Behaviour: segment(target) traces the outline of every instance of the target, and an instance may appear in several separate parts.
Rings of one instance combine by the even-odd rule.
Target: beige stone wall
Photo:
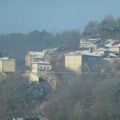
[[[14,59],[10,60],[9,59],[7,60],[0,60],[0,72],[15,72],[16,70],[15,69],[16,65],[15,64],[15,60]]]
[[[25,60],[25,66],[31,67],[30,66],[32,62],[32,57],[30,53],[28,53],[27,55],[26,53]]]
[[[0,61],[0,72],[2,72],[2,61]]]
[[[110,47],[109,50],[112,51],[116,52],[120,52],[120,47]]]
[[[31,72],[35,74],[35,75],[39,74],[37,73],[38,71],[38,65],[36,64],[32,64],[31,68]]]
[[[65,68],[69,69],[76,72],[80,72],[81,70],[82,60],[82,56],[80,55],[65,55]]]
[[[25,66],[30,67],[31,67],[31,66],[34,61],[34,55],[32,55],[29,53],[27,53],[25,57]]]
[[[6,60],[4,61],[3,62],[3,72],[15,72],[15,60]]]
[[[39,82],[39,76],[35,75],[37,74],[31,73],[29,75],[30,80],[29,78],[30,82],[35,82],[33,81]]]

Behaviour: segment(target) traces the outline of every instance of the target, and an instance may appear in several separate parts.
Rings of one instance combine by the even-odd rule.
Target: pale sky
[[[115,17],[120,17],[120,0],[0,0],[0,34],[4,33],[21,32],[31,32],[29,31],[40,30],[38,31],[45,30],[51,32],[60,32],[66,30],[70,30],[75,29],[82,30],[89,21],[96,21],[94,20],[100,21],[107,15],[112,15]]]

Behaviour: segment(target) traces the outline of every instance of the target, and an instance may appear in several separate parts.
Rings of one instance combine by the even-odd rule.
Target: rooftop
[[[45,61],[39,61],[37,62],[32,63],[34,64],[51,64],[49,62]]]
[[[34,51],[30,51],[28,52],[32,55],[40,56],[44,56],[44,52],[38,52]]]
[[[12,59],[8,57],[1,57],[0,60],[14,60],[16,59]]]
[[[118,41],[113,41],[105,45],[107,47],[120,47],[120,42]]]
[[[84,55],[95,56],[99,56],[95,54],[90,52],[91,51],[85,50],[81,51],[77,51],[64,54],[67,55]]]

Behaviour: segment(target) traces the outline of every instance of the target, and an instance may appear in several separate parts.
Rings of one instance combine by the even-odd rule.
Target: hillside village
[[[49,76],[53,75],[54,76],[56,72],[63,72],[63,73],[67,71],[68,72],[70,71],[75,72],[79,74],[81,74],[85,72],[96,72],[91,69],[95,67],[100,70],[97,71],[101,72],[105,71],[106,68],[105,65],[108,65],[109,67],[116,62],[119,62],[120,56],[120,44],[119,40],[116,40],[108,39],[104,44],[103,41],[99,38],[96,39],[80,39],[80,46],[74,50],[63,48],[44,49],[40,51],[28,51],[25,56],[25,61],[24,65],[26,68],[25,73],[31,82],[33,81],[40,82],[41,78],[46,79],[48,78],[46,77],[53,78]],[[13,58],[5,57],[1,57],[0,60],[0,72],[2,73],[6,73],[13,72],[13,73],[17,72],[16,69],[16,60]],[[96,67],[98,67],[98,65],[104,65],[100,69]],[[60,69],[61,67],[62,71]],[[82,70],[85,69],[85,71]]]
[[[46,81],[50,86],[51,87],[53,92],[57,89],[56,88],[60,86],[61,82],[61,74],[65,76],[68,80],[70,76],[70,75],[79,76],[79,78],[83,76],[82,75],[86,74],[86,76],[89,74],[103,74],[120,73],[120,70],[118,66],[120,66],[120,41],[118,40],[108,39],[104,43],[102,39],[98,38],[93,39],[83,38],[84,39],[80,39],[80,43],[79,47],[73,50],[74,49],[61,48],[57,48],[49,49],[47,48],[40,51],[31,51],[31,50],[27,52],[24,58],[25,60],[24,67],[25,65],[26,70],[21,72],[22,77],[27,78],[29,82],[29,84],[37,83],[41,84],[43,82],[41,81]],[[0,66],[1,80],[3,80],[7,78],[10,74],[14,76],[14,75],[18,74],[18,71],[16,71],[16,60],[13,58],[5,57],[1,57],[0,60]],[[24,120],[24,118],[13,118],[13,120]],[[50,119],[44,118],[39,118],[39,120],[48,120]],[[37,117],[33,120],[38,120]],[[118,67],[114,67],[112,66],[117,66]],[[45,93],[41,93],[41,95],[43,94]]]
[[[0,0],[0,120],[120,120],[120,10],[120,0]]]
[[[52,79],[50,76],[57,72],[63,72],[63,73],[67,71],[68,72],[70,71],[75,72],[79,74],[81,74],[85,72],[96,72],[96,70],[97,69],[100,72],[105,72],[106,68],[111,66],[116,62],[119,62],[120,50],[120,45],[119,41],[115,40],[108,40],[106,44],[102,44],[100,39],[83,39],[81,40],[80,41],[80,46],[77,50],[71,51],[73,50],[62,50],[58,48],[51,49],[47,49],[43,50],[40,52],[29,51],[26,55],[25,58],[25,64],[28,69],[29,75],[28,75],[30,80],[39,82],[40,80],[41,79],[48,76]],[[101,68],[99,69],[98,65],[101,65]],[[62,71],[60,69],[61,67]],[[96,67],[96,69],[95,68],[93,67]],[[82,70],[84,69],[85,71]]]

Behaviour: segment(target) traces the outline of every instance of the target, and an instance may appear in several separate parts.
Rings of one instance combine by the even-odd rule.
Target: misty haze
[[[119,0],[104,0],[99,1],[95,0],[59,0],[61,1],[53,0],[27,0],[23,1],[11,0],[10,1],[4,0],[0,0],[0,120],[120,120],[120,46],[120,11],[119,13],[120,4]]]

